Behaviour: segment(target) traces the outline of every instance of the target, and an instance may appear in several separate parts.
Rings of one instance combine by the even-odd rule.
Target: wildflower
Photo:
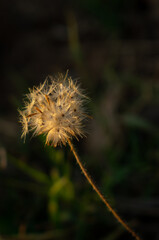
[[[30,93],[26,95],[27,99],[23,110],[19,110],[20,116],[20,121],[22,124],[23,129],[22,132],[22,136],[25,140],[26,135],[29,131],[33,131],[35,135],[46,134],[46,144],[49,144],[55,146],[68,143],[77,162],[84,175],[92,187],[109,210],[122,226],[137,240],[141,240],[139,236],[127,225],[111,206],[107,200],[93,181],[86,170],[81,161],[71,141],[71,138],[80,136],[81,138],[84,134],[83,127],[83,120],[89,116],[85,114],[83,106],[84,102],[87,98],[82,92],[78,84],[74,83],[71,77],[67,77],[67,72],[65,76],[59,75],[58,79],[54,79],[50,76],[51,83],[46,79],[43,84],[38,87],[34,87],[30,92]]]
[[[56,147],[57,145],[66,144],[68,140],[75,136],[78,140],[78,136],[82,137],[84,135],[83,126],[83,121],[87,116],[84,111],[83,104],[87,98],[82,92],[79,86],[73,81],[71,77],[68,77],[66,72],[66,76],[60,74],[56,80],[52,77],[48,77],[43,84],[38,87],[34,87],[26,97],[27,99],[24,103],[24,110],[19,110],[20,116],[20,121],[23,128],[22,132],[22,136],[25,140],[26,135],[29,131],[33,131],[35,135],[46,134],[46,144]],[[49,78],[51,82],[49,84]]]

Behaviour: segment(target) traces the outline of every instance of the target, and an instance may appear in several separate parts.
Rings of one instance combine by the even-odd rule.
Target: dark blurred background
[[[0,240],[46,240],[53,239],[57,240],[66,239],[85,240],[83,239],[116,240],[133,239],[114,218],[97,196],[83,176],[68,147],[58,148],[44,147],[44,137],[33,138],[29,136],[24,144],[20,137],[21,133],[17,109],[23,106],[23,96],[28,92],[28,88],[43,82],[46,76],[50,74],[54,76],[59,72],[65,73],[68,68],[71,77],[79,80],[91,99],[88,105],[89,114],[93,116],[93,120],[89,121],[86,127],[88,134],[87,138],[74,143],[82,160],[94,180],[116,210],[143,239],[159,239],[159,139],[159,0],[111,0],[107,1],[93,0],[61,1],[45,0],[0,0],[0,25],[1,29],[0,48],[1,57],[0,72],[0,172]]]

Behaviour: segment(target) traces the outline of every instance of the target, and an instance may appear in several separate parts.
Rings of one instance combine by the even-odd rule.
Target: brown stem
[[[117,220],[117,221],[121,223],[126,230],[131,233],[133,237],[137,240],[141,240],[141,238],[126,224],[120,217],[116,212],[110,205],[106,199],[95,184],[94,183],[91,178],[88,174],[86,170],[81,162],[77,153],[75,150],[75,149],[71,141],[68,138],[68,143],[74,155],[76,160],[80,167],[83,173],[92,187],[96,192],[101,199],[105,204],[109,210],[110,211],[111,211],[114,216]]]

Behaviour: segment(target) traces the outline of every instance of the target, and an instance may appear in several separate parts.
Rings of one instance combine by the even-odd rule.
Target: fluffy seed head
[[[82,137],[84,135],[83,128],[83,121],[87,116],[84,111],[83,104],[87,98],[82,92],[78,84],[73,82],[72,78],[67,76],[66,72],[66,76],[59,74],[58,78],[49,77],[38,87],[34,87],[33,89],[29,89],[30,93],[26,95],[26,100],[24,103],[24,110],[19,110],[20,116],[20,121],[22,125],[22,136],[25,140],[26,135],[29,131],[33,131],[33,134],[35,135],[46,134],[46,143],[54,146],[55,147],[62,144],[66,144],[68,139],[75,137],[78,139],[78,135]]]

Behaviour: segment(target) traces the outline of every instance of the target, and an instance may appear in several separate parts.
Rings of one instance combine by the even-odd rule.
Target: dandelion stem
[[[131,233],[133,237],[137,240],[141,240],[141,238],[127,225],[110,205],[107,200],[103,195],[95,184],[96,183],[94,183],[81,162],[79,157],[71,141],[69,139],[67,140],[72,152],[73,152],[74,156],[82,171],[88,181],[92,187],[96,192],[101,199],[109,210],[111,213],[112,211],[112,213],[119,223],[121,223],[124,228],[130,233]]]

